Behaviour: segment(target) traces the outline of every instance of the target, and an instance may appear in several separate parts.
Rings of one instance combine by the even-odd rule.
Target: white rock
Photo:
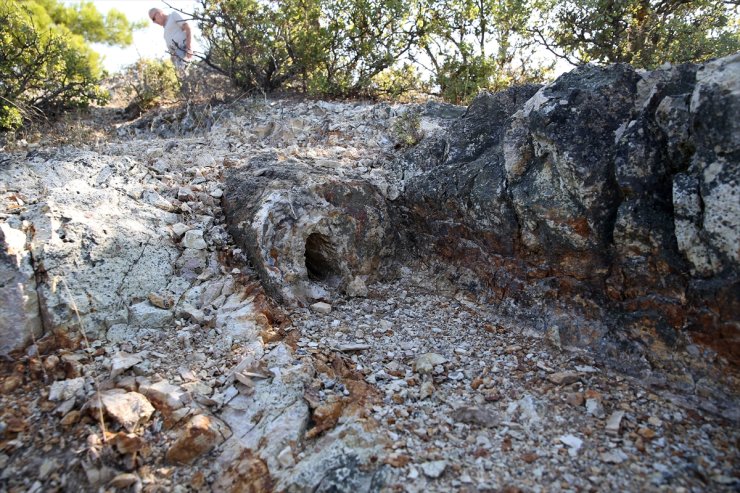
[[[112,357],[111,366],[111,378],[114,378],[120,375],[128,369],[134,366],[142,361],[141,355],[132,355],[125,353],[119,353]]]
[[[614,464],[619,464],[623,462],[629,458],[621,449],[615,449],[610,451],[600,454],[600,458],[602,462]]]
[[[179,222],[171,226],[172,233],[175,238],[179,240],[187,232],[192,228],[184,223]]]
[[[173,313],[169,310],[161,309],[153,306],[147,301],[129,306],[129,324],[134,326],[146,328],[161,328],[166,327],[172,324],[174,320]]]
[[[294,460],[292,448],[290,446],[286,446],[277,456],[277,460],[280,465],[285,468],[291,467],[291,466],[295,465],[295,460]]]
[[[155,410],[145,396],[136,392],[121,393],[117,392],[102,392],[100,398],[106,414],[118,422],[129,432],[134,431],[138,424],[149,419]]]
[[[185,233],[181,243],[185,248],[189,248],[197,250],[202,250],[207,248],[207,244],[203,238],[203,230],[190,230]]]
[[[626,412],[619,410],[621,411],[616,411],[611,414],[607,421],[605,429],[607,434],[613,435],[617,435],[619,433],[621,422]]]
[[[66,401],[77,395],[81,395],[84,389],[85,381],[84,377],[79,377],[77,378],[54,382],[51,386],[48,398],[51,401]]]
[[[445,357],[439,354],[435,353],[425,353],[420,356],[416,359],[414,363],[414,367],[415,371],[421,374],[429,374],[433,372],[435,366],[442,365],[448,361]]]
[[[433,479],[438,478],[443,474],[447,466],[447,462],[443,460],[433,461],[422,463],[421,467],[424,474],[426,476]]]
[[[181,398],[185,395],[185,391],[179,387],[175,386],[164,380],[151,384],[140,385],[139,391],[160,406],[164,406],[171,410],[175,410],[181,408],[184,404]]]
[[[143,201],[153,206],[166,211],[170,211],[174,210],[174,206],[168,200],[163,197],[157,192],[153,190],[147,190],[143,192]]]
[[[560,442],[564,444],[568,447],[568,451],[571,457],[575,457],[577,454],[583,443],[583,441],[573,435],[564,435],[559,438]]]
[[[585,405],[587,413],[595,417],[599,418],[603,418],[605,414],[604,408],[601,403],[598,399],[587,399]]]
[[[332,307],[330,304],[323,302],[318,302],[311,305],[311,309],[318,313],[324,314],[328,314],[332,311]]]

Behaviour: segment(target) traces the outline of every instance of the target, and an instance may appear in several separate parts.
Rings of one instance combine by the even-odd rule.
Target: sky
[[[173,9],[171,7],[187,12],[192,12],[198,3],[194,0],[174,0],[165,2],[156,0],[93,0],[93,3],[100,12],[104,14],[113,9],[123,12],[129,21],[146,21],[147,27],[134,32],[132,45],[126,48],[108,46],[94,43],[93,48],[104,56],[103,65],[111,73],[118,71],[123,67],[132,64],[140,58],[163,58],[167,56],[162,27],[151,22],[148,17],[148,11],[152,8],[161,8],[166,14]],[[190,25],[194,35],[194,49],[197,53],[199,49],[198,39],[200,34],[195,22],[191,22]]]

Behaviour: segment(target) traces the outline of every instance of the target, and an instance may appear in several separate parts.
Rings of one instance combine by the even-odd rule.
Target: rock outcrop
[[[641,73],[625,65],[582,67],[543,87],[524,86],[496,94],[481,94],[461,117],[423,107],[417,111],[432,128],[424,140],[390,162],[380,159],[360,173],[262,157],[230,171],[224,200],[232,234],[241,242],[274,296],[298,303],[330,298],[334,289],[351,294],[350,284],[356,280],[366,282],[393,271],[393,261],[432,260],[456,283],[500,309],[528,317],[541,333],[553,333],[562,345],[597,348],[604,358],[624,362],[624,353],[636,354],[624,368],[639,371],[638,359],[660,349],[675,347],[688,333],[737,360],[740,355],[738,288],[740,209],[738,198],[738,122],[740,55],[699,65],[685,65]]]
[[[232,235],[248,252],[266,287],[275,296],[287,303],[329,298],[326,287],[338,289],[344,292],[361,290],[366,281],[375,279],[378,267],[392,252],[392,227],[384,196],[378,188],[355,173],[340,170],[338,163],[310,166],[296,159],[279,162],[275,155],[263,155],[227,175],[224,205],[229,214]]]
[[[568,309],[574,317],[569,327],[558,327],[560,340],[571,346],[599,346],[607,335],[622,342],[608,348],[616,361],[633,340],[651,347],[674,346],[685,329],[736,360],[740,354],[738,291],[738,240],[740,213],[738,182],[740,133],[737,126],[740,55],[697,66],[688,65],[641,73],[621,64],[602,69],[590,66],[571,71],[523,102],[522,88],[494,95],[479,95],[467,112],[435,146],[450,149],[437,167],[408,180],[401,207],[406,243],[473,271],[500,301],[513,300],[520,306]],[[406,168],[422,169],[439,157],[432,153],[405,161]]]

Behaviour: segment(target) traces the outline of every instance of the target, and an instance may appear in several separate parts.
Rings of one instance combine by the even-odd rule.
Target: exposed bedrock
[[[598,346],[617,357],[637,342],[652,349],[675,345],[686,330],[736,360],[740,356],[738,286],[740,207],[738,192],[740,91],[740,55],[697,66],[683,66],[642,73],[622,64],[601,69],[588,66],[570,72],[526,99],[528,87],[479,96],[460,120],[430,148],[447,149],[446,155],[408,153],[403,167],[427,170],[408,180],[400,211],[404,241],[419,251],[443,257],[462,270],[468,269],[483,282],[471,287],[489,289],[500,300],[515,301],[518,306],[542,307],[543,311],[571,310],[571,321],[558,327],[564,345]],[[603,345],[606,339],[620,343]]]
[[[295,159],[280,161],[273,153],[266,153],[227,173],[224,206],[229,220],[230,230],[236,241],[244,247],[269,292],[286,303],[303,303],[330,298],[327,289],[353,294],[366,294],[365,283],[376,279],[379,267],[393,252],[391,225],[385,199],[376,186],[363,179],[325,167],[312,165]]]
[[[740,201],[738,197],[740,153],[740,54],[701,65],[683,65],[644,73],[625,65],[578,68],[544,87],[523,86],[495,94],[481,94],[461,117],[443,117],[419,144],[384,165],[382,187],[368,176],[265,155],[229,172],[224,200],[231,232],[244,247],[271,292],[284,300],[303,303],[329,297],[332,290],[361,295],[365,284],[399,263],[421,258],[442,268],[458,285],[488,299],[499,308],[530,317],[535,330],[546,331],[563,345],[595,348],[608,359],[635,364],[624,352],[647,356],[682,343],[687,334],[739,362],[740,350],[738,270],[740,266]]]

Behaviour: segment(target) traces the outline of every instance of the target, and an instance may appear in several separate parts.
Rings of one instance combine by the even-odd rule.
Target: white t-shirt
[[[186,34],[182,28],[182,24],[185,22],[178,12],[171,12],[168,16],[168,18],[164,27],[164,37],[168,50],[173,57],[185,58],[186,44]]]

